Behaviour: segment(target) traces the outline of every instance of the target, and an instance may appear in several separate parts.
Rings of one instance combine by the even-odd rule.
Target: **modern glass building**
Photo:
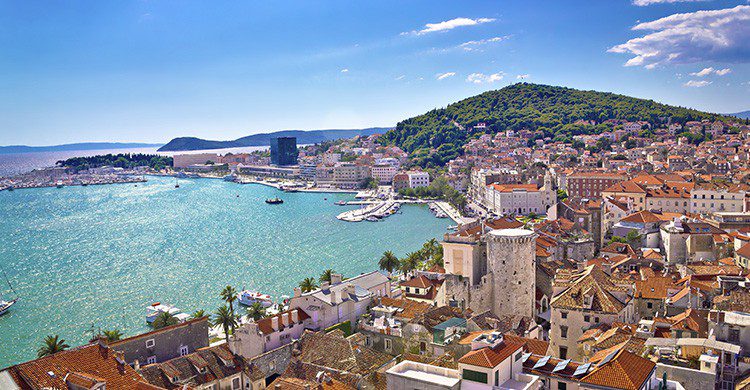
[[[298,152],[296,142],[296,137],[280,137],[276,138],[271,138],[270,142],[271,164],[280,166],[289,165],[297,165]]]

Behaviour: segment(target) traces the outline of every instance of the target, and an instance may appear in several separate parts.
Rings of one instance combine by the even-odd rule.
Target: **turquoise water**
[[[353,198],[351,194],[282,193],[272,188],[259,185],[241,185],[215,180],[181,180],[179,189],[174,188],[174,179],[150,177],[148,183],[117,185],[0,191],[0,265],[8,274],[22,299],[0,321],[0,367],[33,358],[42,339],[48,334],[58,334],[72,345],[84,343],[90,336],[91,327],[118,328],[131,335],[145,331],[145,307],[155,301],[171,303],[190,313],[197,309],[212,311],[221,304],[218,294],[223,286],[250,287],[275,295],[291,294],[294,286],[306,276],[318,277],[324,269],[330,268],[349,276],[376,269],[378,257],[386,250],[393,250],[398,256],[417,249],[429,238],[442,236],[451,220],[435,218],[424,206],[403,206],[402,212],[382,222],[347,223],[336,220],[335,215],[349,208],[332,204],[337,200]],[[281,205],[266,205],[263,200],[279,195],[286,202]],[[0,289],[6,298],[13,296],[4,284]]]

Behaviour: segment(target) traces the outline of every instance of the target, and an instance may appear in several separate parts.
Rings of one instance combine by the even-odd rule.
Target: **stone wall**
[[[667,374],[667,379],[679,382],[687,390],[692,390],[713,389],[715,384],[715,374],[704,372],[698,370],[675,366],[657,363],[656,370],[656,374],[657,378],[661,379],[665,371]]]
[[[492,279],[493,313],[497,316],[526,316],[534,318],[536,276],[535,249],[537,235],[533,232],[519,229],[507,229],[491,232],[487,235],[488,271]]]

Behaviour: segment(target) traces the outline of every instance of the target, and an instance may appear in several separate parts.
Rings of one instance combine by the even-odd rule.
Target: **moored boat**
[[[181,313],[180,309],[173,306],[167,304],[163,304],[159,302],[156,302],[147,307],[146,312],[146,321],[150,324],[154,322],[154,321],[161,313],[166,312],[176,316]]]
[[[255,303],[259,303],[266,308],[271,307],[274,303],[270,295],[261,293],[256,291],[248,290],[242,290],[237,296],[239,303],[246,306],[250,306]]]
[[[58,188],[63,188],[64,186],[63,182],[61,181],[57,181],[56,186]]]
[[[12,306],[17,302],[17,299],[12,299],[14,300],[7,301],[0,299],[0,316],[6,313],[10,308]]]
[[[275,198],[270,198],[265,200],[266,203],[269,204],[282,204],[283,202],[283,200],[277,197]]]

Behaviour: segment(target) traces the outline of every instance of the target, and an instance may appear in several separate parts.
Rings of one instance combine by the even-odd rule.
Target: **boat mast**
[[[10,282],[6,272],[5,272],[3,268],[2,271],[7,283],[11,290],[16,296],[16,300],[19,296],[18,294]]]

